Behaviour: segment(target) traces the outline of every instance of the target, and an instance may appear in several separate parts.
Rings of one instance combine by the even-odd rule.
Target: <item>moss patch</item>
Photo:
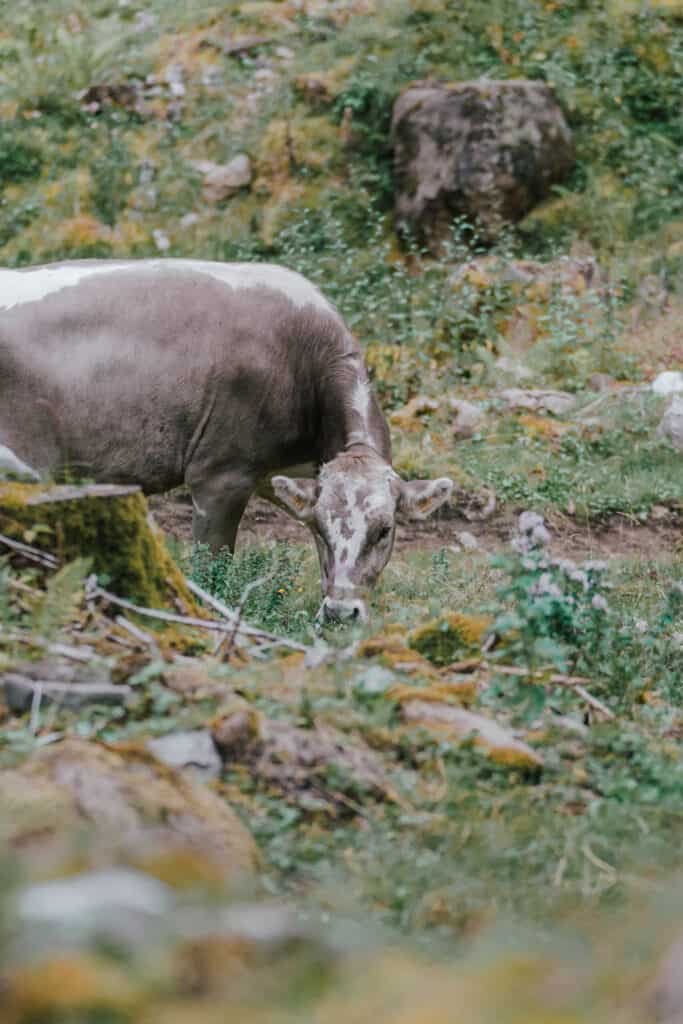
[[[93,571],[106,581],[106,586],[119,595],[151,607],[163,606],[174,598],[179,598],[188,610],[196,615],[198,609],[182,575],[166,550],[161,532],[151,520],[145,498],[137,488],[110,487],[105,485],[84,487],[61,486],[46,488],[40,485],[4,484],[0,486],[0,530],[8,535],[52,552],[65,562],[84,557],[92,559]]]
[[[491,624],[491,620],[487,616],[456,613],[447,613],[418,627],[408,635],[409,645],[437,665],[447,665],[458,658],[471,653],[479,647],[484,634]]]

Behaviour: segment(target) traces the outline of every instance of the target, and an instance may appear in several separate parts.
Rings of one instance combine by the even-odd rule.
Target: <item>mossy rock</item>
[[[151,518],[146,501],[139,488],[104,485],[47,487],[42,484],[0,484],[0,532],[54,554],[64,563],[83,557],[91,559],[93,572],[107,580],[107,587],[117,594],[149,607],[161,607],[177,597],[189,612],[196,614],[198,609],[182,575],[166,550],[162,533]]]
[[[167,882],[181,886],[204,879],[231,884],[253,874],[260,860],[253,838],[228,803],[206,786],[157,761],[143,746],[131,743],[113,746],[76,739],[68,739],[42,749],[17,768],[0,772],[0,816],[3,838],[9,850],[20,850],[23,857],[39,867],[70,856],[70,848],[78,841],[84,852],[106,849],[109,857],[156,872]],[[81,841],[84,836],[89,841],[84,848]]]
[[[409,645],[435,664],[444,666],[479,649],[483,637],[491,624],[491,618],[481,615],[472,615],[454,612],[445,614],[414,629],[408,636]]]

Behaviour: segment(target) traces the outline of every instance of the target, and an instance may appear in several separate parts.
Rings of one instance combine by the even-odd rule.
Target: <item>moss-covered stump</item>
[[[138,487],[112,485],[60,486],[8,483],[0,485],[0,532],[52,553],[65,563],[80,557],[92,559],[93,572],[105,579],[107,588],[142,605],[158,607],[179,598],[189,611],[196,612],[196,606],[183,578],[166,549],[161,531],[151,518],[145,498]]]

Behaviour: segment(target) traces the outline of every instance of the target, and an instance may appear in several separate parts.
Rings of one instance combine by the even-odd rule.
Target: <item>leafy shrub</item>
[[[500,685],[513,704],[522,704],[526,716],[533,719],[546,703],[548,692],[542,684],[543,674],[553,671],[589,679],[592,687],[603,693],[614,706],[628,706],[655,677],[670,692],[679,692],[683,681],[683,669],[672,630],[683,614],[683,584],[674,584],[650,622],[634,620],[632,616],[620,616],[609,599],[611,586],[606,577],[607,563],[589,560],[579,566],[569,559],[551,557],[545,549],[550,538],[541,516],[527,511],[520,516],[518,532],[513,541],[513,552],[494,558],[493,564],[508,575],[508,581],[498,591],[500,606],[490,631],[501,638],[492,660],[511,662],[526,670],[511,683],[507,679]]]
[[[0,123],[0,190],[7,184],[31,179],[37,177],[41,172],[43,164],[43,157],[39,148],[32,143],[20,139],[20,128],[15,124],[9,123],[4,125]]]
[[[91,163],[92,190],[91,195],[93,206],[100,220],[112,228],[115,224],[118,216],[125,207],[133,182],[133,169],[131,156],[125,144],[117,134],[113,133],[105,152]]]

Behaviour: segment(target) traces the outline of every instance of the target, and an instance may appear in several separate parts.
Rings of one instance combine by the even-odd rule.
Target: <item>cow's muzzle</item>
[[[336,599],[326,596],[323,600],[317,617],[322,621],[334,622],[347,624],[365,622],[368,617],[367,607],[363,599]]]

